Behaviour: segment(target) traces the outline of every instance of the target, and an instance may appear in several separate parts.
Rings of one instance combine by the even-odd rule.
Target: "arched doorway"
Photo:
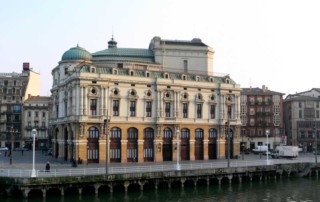
[[[59,156],[59,148],[58,139],[59,129],[56,129],[55,132],[55,143],[54,154],[55,158],[58,158]]]
[[[145,128],[144,131],[144,162],[150,162],[154,161],[154,130],[151,128]]]
[[[128,139],[127,148],[127,162],[136,162],[138,159],[138,130],[135,128],[132,127],[127,130],[127,141]]]
[[[225,135],[227,136],[226,137],[225,142],[226,140],[225,147],[225,153],[226,155],[225,157],[227,160],[228,156],[228,135],[230,135],[230,157],[232,160],[233,156],[233,131],[230,127],[229,133]]]
[[[190,130],[186,128],[182,128],[184,129],[181,129],[181,160],[190,160]]]
[[[68,131],[67,126],[64,130],[64,160],[67,161],[68,159]]]
[[[215,128],[211,128],[210,130],[209,128],[209,143],[208,148],[209,152],[208,150],[209,159],[217,159],[217,130]]]
[[[204,153],[203,151],[204,147],[203,145],[204,133],[203,129],[199,128],[195,129],[195,160],[203,160],[204,158]]]
[[[162,152],[163,157],[163,161],[172,161],[172,130],[169,128],[165,128],[163,132],[163,154]]]
[[[87,159],[88,163],[99,163],[99,130],[95,127],[90,127],[88,131],[88,135],[87,152]]]
[[[115,128],[111,128],[110,133],[110,162],[121,162],[121,129],[117,127],[113,127]]]

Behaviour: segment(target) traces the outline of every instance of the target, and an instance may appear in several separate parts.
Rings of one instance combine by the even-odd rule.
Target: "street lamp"
[[[180,139],[180,131],[178,128],[176,131],[177,145],[177,159],[176,170],[180,170],[181,169],[180,166],[179,161],[180,151],[180,147],[179,143]]]
[[[13,147],[14,145],[13,140],[14,134],[14,130],[13,126],[11,126],[10,133],[11,142],[10,151],[10,165],[12,165],[12,161],[13,151]]]
[[[266,162],[268,166],[270,164],[269,159],[269,143],[268,139],[269,133],[270,132],[268,128],[266,131],[266,135],[267,139],[266,138],[267,149],[267,153],[266,154],[267,158],[267,162]]]
[[[227,130],[226,132],[227,138],[227,167],[230,168],[230,134],[231,136],[230,131],[230,115],[228,111],[227,122],[226,121],[227,126]]]
[[[106,136],[106,175],[108,175],[108,164],[109,158],[109,154],[108,150],[109,151],[108,147],[109,143],[108,145],[109,141],[108,142],[109,138],[108,133],[109,129],[108,131],[109,125],[109,121],[108,116],[105,120],[104,118],[104,132]]]
[[[317,140],[317,134],[316,127],[312,128],[314,129],[315,139],[315,154],[314,152],[315,158],[315,162],[317,165],[317,145],[318,147]]]
[[[33,142],[33,165],[31,175],[31,177],[36,177],[35,162],[35,137],[37,133],[37,130],[35,129],[32,130]]]
[[[244,131],[241,131],[242,135],[242,146],[241,144],[242,152],[242,160],[244,160],[244,158],[245,146],[243,136],[244,138]]]

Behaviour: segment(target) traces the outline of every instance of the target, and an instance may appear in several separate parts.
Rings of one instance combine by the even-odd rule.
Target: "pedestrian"
[[[49,160],[46,164],[45,168],[46,172],[49,172],[50,170],[50,165]]]
[[[7,155],[7,151],[5,151],[5,158]]]
[[[21,153],[22,157],[23,156],[24,150],[22,148]]]

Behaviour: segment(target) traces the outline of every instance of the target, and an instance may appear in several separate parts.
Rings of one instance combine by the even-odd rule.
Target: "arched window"
[[[138,130],[135,128],[132,127],[128,129],[127,134],[127,139],[138,139]]]
[[[116,127],[115,127],[111,129],[110,132],[110,138],[122,139],[121,138],[121,129]]]
[[[88,133],[88,138],[93,138],[91,139],[99,138],[99,130],[95,127],[90,127]]]
[[[172,130],[169,128],[165,128],[164,131],[163,138],[172,138]]]
[[[202,139],[203,139],[203,130],[199,128],[195,130],[195,138]]]

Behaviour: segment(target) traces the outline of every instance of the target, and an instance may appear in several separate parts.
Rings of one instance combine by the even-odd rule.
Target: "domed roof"
[[[63,54],[62,59],[62,61],[71,60],[92,60],[92,56],[88,51],[81,47],[78,46],[71,48]]]

